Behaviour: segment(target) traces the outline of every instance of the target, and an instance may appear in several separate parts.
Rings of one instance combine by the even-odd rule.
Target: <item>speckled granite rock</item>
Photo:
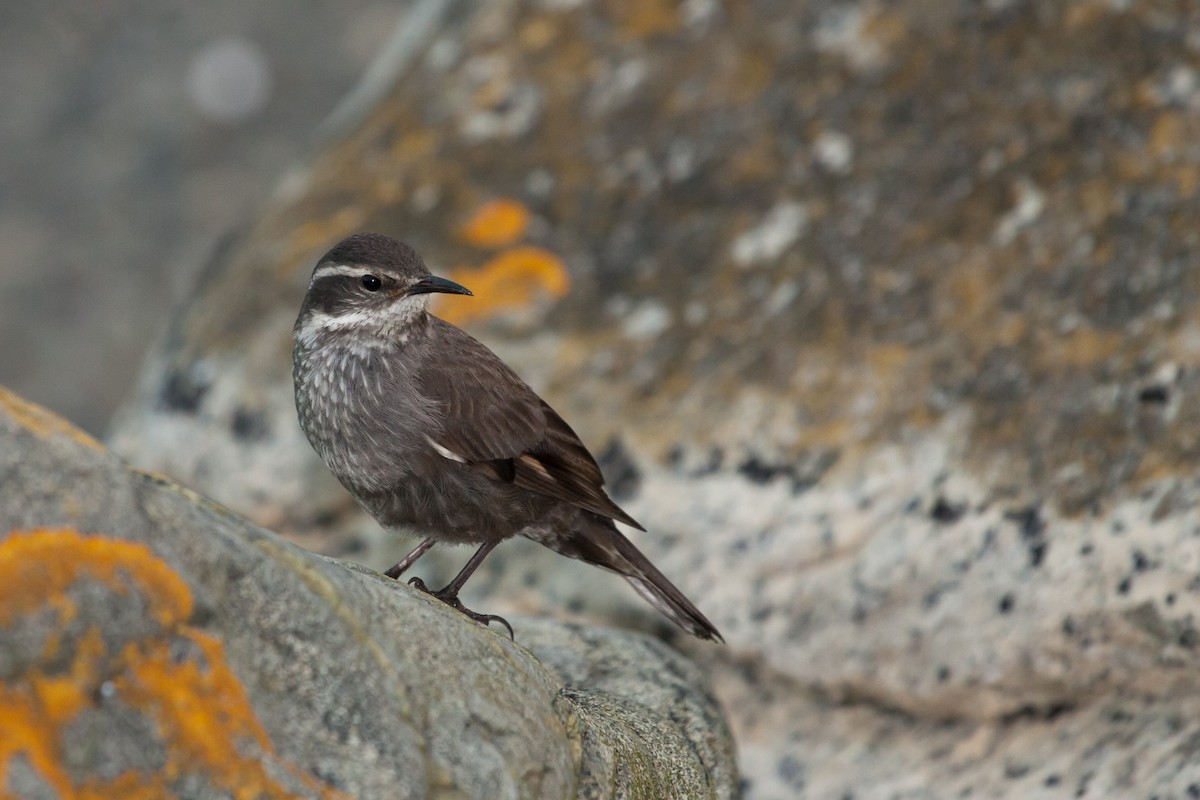
[[[747,796],[775,798],[1009,798],[1190,798],[1200,794],[1200,703],[1194,695],[1115,694],[1098,696],[1078,706],[1044,711],[1032,710],[992,720],[947,717],[940,719],[883,708],[869,701],[838,701],[782,679],[779,675],[740,665],[711,665],[724,703],[736,713],[741,768],[750,787]]]
[[[0,794],[19,797],[145,797],[496,798],[733,797],[737,782],[731,737],[699,670],[680,656],[637,634],[581,631],[550,622],[515,620],[522,642],[545,654],[556,674],[552,676],[529,651],[402,584],[301,551],[205,499],[162,479],[132,470],[64,422],[0,389]]]
[[[1196,619],[1200,611],[1200,225],[1200,60],[1194,8],[1081,3],[907,3],[498,3],[452,15],[342,136],[288,180],[256,226],[214,264],[190,311],[149,366],[112,440],[132,458],[193,480],[246,513],[304,537],[316,521],[368,545],[372,534],[306,449],[290,416],[287,331],[313,259],[342,234],[367,227],[404,236],[478,297],[440,306],[511,360],[599,453],[617,496],[652,532],[637,542],[710,616],[731,642],[727,655],[702,652],[732,713],[751,798],[797,797],[799,772],[814,775],[810,796],[1023,796],[1042,768],[1007,777],[1010,760],[1059,771],[1038,790],[1049,797],[1131,790],[1168,797],[1193,783],[1186,764],[1200,757],[1180,709],[1200,688]],[[611,577],[513,542],[470,587],[500,607],[657,624]],[[970,758],[940,758],[949,731],[971,732]],[[383,567],[399,548],[355,556]],[[825,721],[779,721],[782,707]],[[1103,740],[1104,758],[1079,755]]]

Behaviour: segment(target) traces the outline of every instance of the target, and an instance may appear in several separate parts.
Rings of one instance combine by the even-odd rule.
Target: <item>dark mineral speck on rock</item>
[[[965,505],[952,503],[942,496],[938,496],[935,501],[930,511],[930,515],[935,521],[945,524],[951,524],[960,519],[965,511]]]
[[[269,435],[269,426],[265,415],[262,411],[240,408],[235,413],[230,423],[232,432],[236,438],[246,441],[254,441]]]
[[[606,479],[611,496],[618,501],[629,500],[636,496],[640,485],[641,473],[619,437],[613,437],[607,446],[597,456],[597,461]]]
[[[172,372],[167,376],[163,384],[160,397],[162,407],[169,411],[188,414],[196,412],[209,388],[209,383],[195,376],[190,370],[185,369]]]

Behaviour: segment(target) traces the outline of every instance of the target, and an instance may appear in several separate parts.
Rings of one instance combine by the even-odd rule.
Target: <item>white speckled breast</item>
[[[296,403],[300,424],[311,444],[341,482],[356,492],[376,492],[398,483],[410,471],[404,455],[423,445],[427,431],[436,427],[429,408],[408,384],[410,379],[395,351],[402,343],[330,335],[298,339],[293,356],[293,373]]]

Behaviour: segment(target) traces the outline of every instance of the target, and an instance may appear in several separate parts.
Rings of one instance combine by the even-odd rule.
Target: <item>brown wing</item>
[[[640,525],[614,503],[603,490],[603,477],[593,457],[565,421],[488,348],[457,328],[434,317],[430,321],[437,329],[438,353],[426,358],[417,379],[422,394],[440,404],[443,430],[435,439],[437,444],[490,477],[560,500],[641,529]]]

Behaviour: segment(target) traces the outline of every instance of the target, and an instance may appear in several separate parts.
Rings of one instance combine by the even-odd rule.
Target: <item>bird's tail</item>
[[[701,639],[725,641],[715,627],[682,592],[669,580],[624,536],[619,532],[610,520],[582,512],[592,518],[585,532],[576,533],[559,552],[613,571],[623,576],[640,595],[680,628]]]

